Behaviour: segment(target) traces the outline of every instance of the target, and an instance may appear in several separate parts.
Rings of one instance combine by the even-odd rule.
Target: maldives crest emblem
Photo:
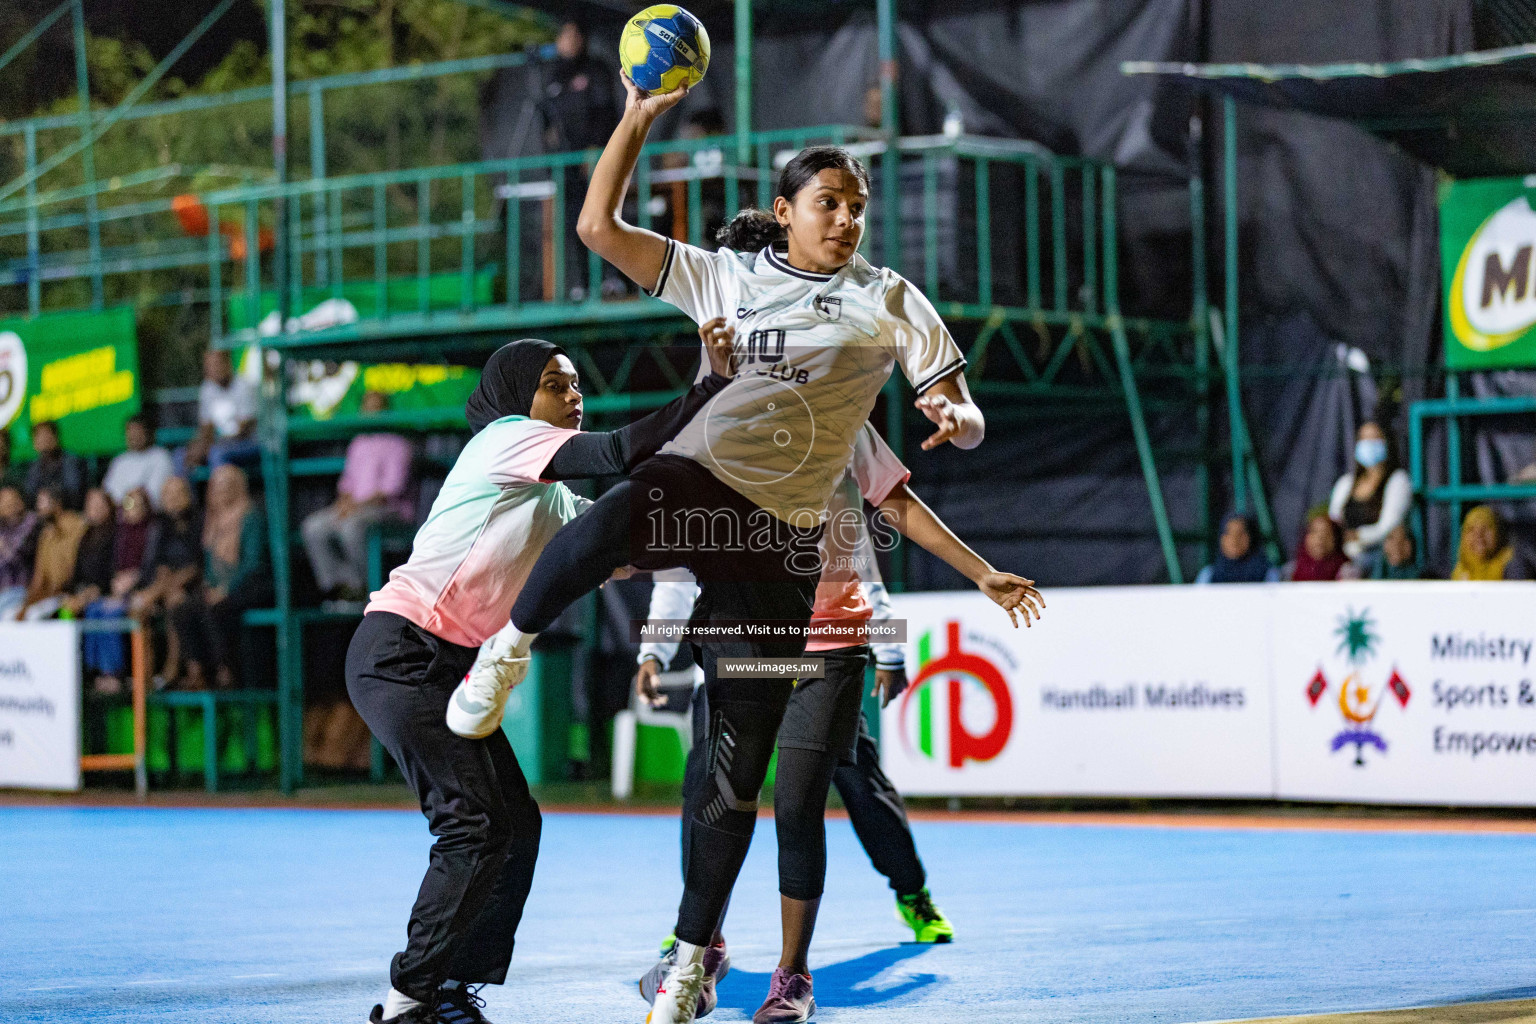
[[[1394,665],[1384,680],[1380,678],[1379,668],[1373,673],[1371,663],[1375,658],[1380,638],[1368,608],[1358,612],[1350,609],[1339,620],[1334,632],[1339,641],[1334,654],[1344,660],[1335,703],[1342,718],[1342,728],[1331,740],[1330,751],[1335,753],[1347,747],[1353,747],[1356,767],[1365,766],[1364,750],[1369,747],[1384,755],[1388,749],[1387,741],[1377,730],[1377,717],[1388,695],[1404,710],[1411,699],[1411,690]],[[1305,689],[1305,694],[1314,710],[1333,685],[1321,664]]]

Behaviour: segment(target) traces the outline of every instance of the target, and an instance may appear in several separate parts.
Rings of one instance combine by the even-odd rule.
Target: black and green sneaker
[[[914,931],[915,941],[921,943],[948,943],[953,941],[954,931],[952,924],[932,901],[931,895],[926,887],[915,894],[897,897],[897,910],[899,918]]]

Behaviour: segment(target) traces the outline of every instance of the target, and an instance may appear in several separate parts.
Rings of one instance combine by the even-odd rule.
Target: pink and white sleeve
[[[484,431],[489,448],[485,469],[487,479],[500,486],[548,482],[540,476],[557,450],[579,432],[535,420],[514,420],[494,423]]]
[[[878,506],[899,486],[910,479],[910,472],[898,458],[870,423],[866,421],[855,440],[850,470],[863,496],[870,504]]]

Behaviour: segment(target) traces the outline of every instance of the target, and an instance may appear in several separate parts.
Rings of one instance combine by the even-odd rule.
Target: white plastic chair
[[[691,714],[688,710],[669,711],[652,708],[631,691],[629,708],[616,713],[614,720],[613,733],[611,787],[613,798],[620,800],[627,799],[633,792],[638,729],[641,724],[675,730],[685,755],[691,748],[692,740]],[[695,686],[702,681],[702,670],[695,665],[685,670],[661,673],[658,680],[660,687],[669,689]]]

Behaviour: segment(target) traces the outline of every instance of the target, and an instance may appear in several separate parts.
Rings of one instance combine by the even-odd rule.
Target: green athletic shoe
[[[664,940],[660,947],[658,955],[664,957],[675,947],[677,940],[675,933],[670,933]]]
[[[929,892],[926,887],[916,894],[897,897],[897,910],[899,918],[914,931],[916,943],[949,943],[953,941],[954,931],[952,924],[933,903]]]

